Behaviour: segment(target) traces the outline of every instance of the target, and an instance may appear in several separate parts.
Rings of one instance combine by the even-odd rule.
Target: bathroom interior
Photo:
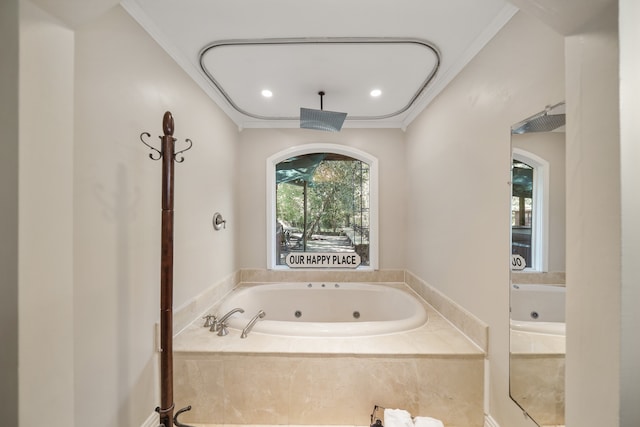
[[[639,233],[632,221],[638,189],[619,182],[640,182],[633,166],[639,155],[631,149],[633,115],[640,107],[624,95],[639,87],[632,77],[637,68],[627,41],[637,34],[632,18],[640,13],[632,0],[569,1],[558,9],[541,7],[547,1],[517,0],[502,3],[493,34],[481,34],[482,44],[463,64],[451,64],[447,82],[419,113],[399,127],[345,126],[337,133],[295,128],[240,126],[184,66],[181,52],[165,50],[164,29],[135,20],[134,6],[145,2],[12,0],[3,5],[2,34],[12,41],[19,67],[14,80],[3,74],[2,87],[15,87],[15,135],[19,152],[3,170],[3,182],[15,182],[16,215],[5,212],[4,226],[15,229],[19,258],[6,272],[15,271],[17,297],[2,304],[14,316],[16,361],[15,383],[18,393],[1,391],[23,426],[39,425],[44,410],[56,426],[157,427],[160,390],[158,345],[161,199],[159,166],[138,139],[143,131],[156,143],[164,111],[173,112],[178,147],[188,138],[194,145],[175,166],[174,307],[174,377],[176,408],[193,405],[183,421],[191,425],[369,425],[373,405],[408,409],[412,414],[440,418],[446,427],[623,426],[640,419],[630,396],[637,396],[637,332],[628,326],[638,322],[633,306],[639,274],[622,261],[638,255],[629,243]],[[269,260],[269,199],[265,180],[269,157],[313,144],[362,152],[377,160],[377,244],[369,249],[375,261],[370,268],[298,270],[272,267]],[[364,282],[400,288],[423,303],[429,318],[423,328],[399,337],[264,339],[268,335],[253,330],[244,341],[236,328],[222,338],[202,327],[203,320],[234,286],[273,283],[347,284]],[[544,160],[543,146],[556,151],[549,167],[547,229],[533,239],[542,250],[525,271],[512,271],[512,165],[525,151]],[[566,340],[559,349],[531,352],[514,345],[510,304],[513,284],[566,286]],[[516,135],[513,125],[559,102],[565,102],[566,126],[562,131]],[[361,1],[350,4],[312,4],[297,24],[324,31],[340,8],[366,10]],[[250,2],[256,13],[241,16],[249,38],[269,37],[279,26],[257,20],[269,5]],[[177,17],[172,31],[196,31]],[[227,221],[218,231],[211,222],[216,211]],[[221,16],[235,9],[219,1]],[[403,16],[395,5],[391,17]]]

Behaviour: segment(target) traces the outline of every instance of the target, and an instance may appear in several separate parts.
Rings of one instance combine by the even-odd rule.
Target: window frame
[[[512,158],[516,160],[524,162],[533,168],[532,217],[532,265],[525,268],[534,271],[544,272],[548,270],[549,248],[549,162],[538,156],[530,152],[514,147],[512,151]]]
[[[370,271],[378,269],[378,259],[379,251],[378,240],[379,236],[378,219],[378,159],[370,154],[352,147],[338,144],[322,143],[313,143],[300,146],[291,147],[278,152],[267,158],[266,163],[266,235],[267,257],[267,269],[276,270],[293,271],[289,266],[276,264],[276,248],[274,243],[276,238],[276,184],[275,173],[277,164],[291,157],[315,153],[331,153],[344,155],[369,164],[369,211],[370,226],[369,233],[369,265],[356,267],[358,271]],[[326,267],[321,270],[338,270],[342,271],[345,269],[331,268]]]

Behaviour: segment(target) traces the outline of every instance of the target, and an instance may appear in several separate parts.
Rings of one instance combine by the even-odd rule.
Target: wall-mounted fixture
[[[220,230],[221,228],[225,228],[226,230],[226,220],[224,220],[222,216],[219,212],[215,212],[213,216],[213,221],[212,221],[214,229],[216,230]]]

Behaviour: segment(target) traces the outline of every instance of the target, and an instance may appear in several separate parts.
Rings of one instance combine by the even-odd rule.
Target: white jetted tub
[[[565,330],[565,286],[535,284],[513,284],[511,288],[510,302],[511,308],[511,353],[564,354],[566,349]]]
[[[565,335],[565,286],[534,284],[513,284],[511,288],[510,300],[511,312],[511,328],[518,331],[559,335]]]
[[[241,308],[244,312],[236,312],[229,317],[226,323],[229,328],[241,330],[262,310],[265,315],[257,320],[250,332],[285,336],[334,337],[380,335],[408,331],[424,325],[427,321],[427,314],[421,301],[409,292],[397,287],[380,284],[356,283],[282,283],[270,284],[244,285],[232,291],[221,303],[216,311],[218,318],[236,308]]]

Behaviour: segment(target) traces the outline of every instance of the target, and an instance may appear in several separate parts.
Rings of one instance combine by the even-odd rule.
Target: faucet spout
[[[218,320],[216,324],[212,325],[210,331],[218,331],[218,335],[221,336],[227,335],[228,333],[225,323],[230,316],[236,313],[244,313],[244,309],[238,307],[231,310],[225,314]]]
[[[241,336],[241,338],[246,338],[251,330],[255,324],[260,318],[264,318],[266,314],[263,310],[261,310],[251,319],[243,330]]]
[[[232,315],[238,312],[240,313],[244,313],[244,309],[240,308],[234,308],[224,315],[218,320],[218,324],[223,323]]]

